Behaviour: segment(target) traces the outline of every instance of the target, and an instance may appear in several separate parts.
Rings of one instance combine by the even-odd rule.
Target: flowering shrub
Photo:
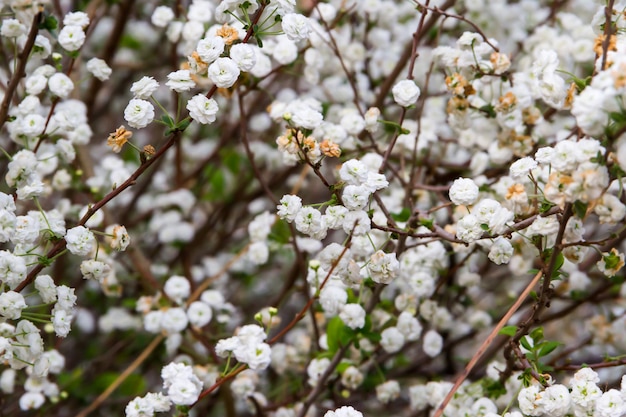
[[[0,414],[75,416],[188,416],[354,417],[388,415],[477,416],[626,416],[624,251],[626,204],[626,3],[613,1],[357,0],[288,0],[92,1],[6,0],[0,4],[0,142],[4,180],[0,186]]]

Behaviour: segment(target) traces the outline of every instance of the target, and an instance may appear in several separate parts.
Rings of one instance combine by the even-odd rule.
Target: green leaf
[[[341,319],[336,316],[331,319],[328,324],[326,329],[328,349],[329,352],[334,354],[339,347],[341,335],[341,333],[345,325]]]
[[[411,210],[406,207],[404,207],[400,213],[394,214],[396,213],[391,213],[391,217],[392,217],[394,221],[401,222],[407,222],[411,214]]]
[[[176,124],[174,120],[170,116],[166,114],[167,115],[163,115],[160,119],[163,123],[172,129],[176,129]]]
[[[178,131],[182,132],[190,125],[191,121],[191,119],[189,118],[185,118],[176,125],[175,129]]]
[[[484,223],[480,225],[481,229],[485,231],[489,231],[489,226],[488,224],[484,224]]]
[[[484,378],[481,382],[482,388],[483,386],[484,395],[490,398],[496,399],[501,396],[507,393],[507,391],[504,385],[498,381],[490,378]]]
[[[542,340],[544,336],[543,333],[543,328],[541,327],[537,327],[531,331],[530,336],[535,343],[535,345],[540,341]]]
[[[527,337],[522,337],[520,340],[520,342],[521,346],[525,348],[526,350],[530,351],[532,350],[532,346],[530,344]]]
[[[586,215],[588,207],[588,206],[589,205],[578,200],[573,204],[573,210],[577,217],[581,219],[584,219]]]
[[[39,29],[42,30],[48,30],[50,33],[58,28],[58,22],[55,16],[49,15],[47,15],[39,25]]]
[[[479,108],[479,110],[487,114],[489,118],[494,118],[496,117],[496,113],[495,108],[493,105],[489,104],[490,105],[486,105]]]
[[[268,234],[269,239],[282,244],[286,244],[290,242],[291,236],[291,231],[286,221],[282,219],[277,219],[272,227],[269,236]]]
[[[540,205],[539,211],[543,214],[550,210],[551,208],[555,206],[555,204],[546,200],[543,200]]]
[[[552,279],[555,279],[559,277],[561,273],[560,274],[560,270],[564,263],[565,258],[562,252],[559,252],[556,258],[555,264],[552,273]]]
[[[562,343],[554,341],[547,341],[543,343],[542,342],[539,352],[538,357],[542,357],[547,355],[553,351],[562,344]]]
[[[501,329],[498,333],[504,335],[510,336],[511,337],[515,335],[517,331],[517,326],[513,325],[509,325],[511,326],[506,326]]]

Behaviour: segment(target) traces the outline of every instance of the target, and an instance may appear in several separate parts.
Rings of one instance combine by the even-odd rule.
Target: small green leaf
[[[537,327],[531,331],[530,336],[535,343],[536,344],[543,339],[543,328],[541,327]]]
[[[496,117],[496,113],[495,108],[493,105],[489,104],[490,105],[486,105],[479,108],[479,110],[487,114],[489,118],[494,118]]]
[[[484,224],[484,223],[480,225],[481,229],[485,231],[489,231],[489,226],[488,224]]]
[[[547,341],[543,343],[542,343],[538,356],[542,357],[547,355],[553,351],[562,344],[562,343],[554,341]]]
[[[185,118],[176,125],[176,130],[182,132],[190,125],[191,121],[191,119],[189,118]]]
[[[574,212],[578,218],[583,219],[585,218],[587,212],[588,206],[589,205],[578,200],[573,204],[573,208]]]
[[[396,213],[391,213],[391,217],[392,217],[394,221],[401,222],[406,222],[409,218],[411,214],[411,210],[406,207],[404,207],[400,213],[394,214]]]
[[[555,206],[555,204],[546,200],[543,200],[540,205],[539,211],[543,214],[550,210],[551,208]]]
[[[509,325],[511,326],[506,326],[501,329],[498,333],[504,335],[509,336],[511,337],[515,335],[517,331],[517,326],[513,325]]]
[[[520,342],[521,346],[525,348],[526,350],[531,351],[532,349],[532,347],[529,342],[527,337],[525,336],[520,339]]]
[[[51,15],[47,15],[39,25],[39,29],[42,30],[48,30],[50,33],[58,28],[58,23],[57,19],[53,16]]]

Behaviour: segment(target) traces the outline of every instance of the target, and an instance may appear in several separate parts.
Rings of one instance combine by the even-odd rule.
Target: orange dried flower
[[[127,130],[124,125],[121,125],[116,131],[110,134],[107,140],[107,146],[112,148],[113,152],[118,153],[120,152],[123,146],[132,136],[132,132]]]

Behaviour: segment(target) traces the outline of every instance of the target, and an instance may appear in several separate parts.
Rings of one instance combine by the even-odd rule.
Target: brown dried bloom
[[[473,94],[475,92],[472,86],[468,82],[466,78],[462,75],[458,73],[454,73],[453,75],[447,76],[445,80],[446,86],[450,92],[458,96],[465,96]]]
[[[569,88],[568,89],[567,94],[565,98],[564,104],[564,108],[568,109],[571,108],[575,95],[577,88],[576,89],[576,84],[572,82]]]
[[[320,144],[320,149],[322,153],[326,156],[331,157],[339,157],[341,154],[341,149],[338,144],[335,143],[328,139],[324,139]]]
[[[497,111],[506,113],[512,110],[512,109],[517,103],[517,97],[513,93],[509,91],[503,96],[499,97],[499,103],[496,107]]]
[[[494,74],[501,74],[508,70],[511,63],[509,57],[505,54],[500,53],[496,52],[493,52],[490,57],[490,61],[493,67]]]
[[[152,157],[156,153],[156,149],[152,145],[148,144],[143,147],[143,152],[144,154],[148,159]]]
[[[132,136],[132,132],[127,130],[124,125],[121,125],[116,131],[110,134],[107,140],[107,146],[112,148],[113,152],[118,153],[120,152],[123,146]]]
[[[188,58],[188,62],[189,68],[192,74],[203,74],[207,71],[208,67],[208,63],[202,60],[197,51],[193,51]]]
[[[230,45],[239,38],[239,34],[236,28],[231,27],[227,24],[225,24],[216,31],[216,36],[219,36],[223,38],[226,45]]]
[[[606,38],[605,34],[603,33],[597,36],[594,41],[594,45],[593,49],[597,56],[601,56],[604,50],[603,45]],[[610,38],[608,47],[606,51],[617,51],[616,42],[616,37],[613,33]]]
[[[622,62],[619,66],[619,68],[617,68],[611,71],[612,78],[614,79],[614,87],[618,89],[626,86],[626,63]]]

